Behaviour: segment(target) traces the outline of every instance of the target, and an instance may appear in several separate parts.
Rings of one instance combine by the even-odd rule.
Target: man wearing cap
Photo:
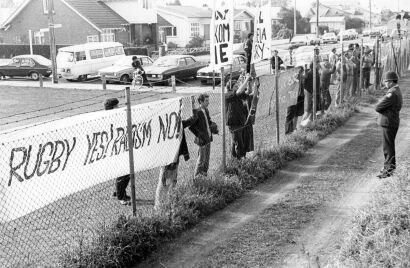
[[[368,89],[371,84],[370,83],[370,78],[371,68],[373,64],[373,57],[371,54],[371,49],[367,46],[365,47],[363,58],[363,69],[362,67],[363,74],[363,85],[366,90]]]
[[[385,76],[384,83],[389,92],[382,98],[374,109],[379,113],[378,122],[382,129],[383,135],[383,149],[385,161],[384,162],[384,168],[380,172],[377,178],[386,178],[391,176],[396,168],[395,145],[395,138],[399,127],[400,121],[399,114],[402,107],[402,96],[401,91],[398,85],[398,77],[396,73],[392,71],[388,71]]]
[[[125,175],[115,179],[115,191],[112,196],[117,197],[117,198],[122,205],[128,205],[131,198],[126,193],[126,189],[128,185],[130,180],[130,176],[129,175]],[[112,110],[119,107],[118,106],[119,103],[118,99],[114,98],[109,98],[111,99],[107,99],[104,103],[104,106],[105,110]]]

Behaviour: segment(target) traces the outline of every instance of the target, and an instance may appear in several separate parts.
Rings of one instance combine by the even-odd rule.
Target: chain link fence
[[[85,136],[90,125],[103,129],[110,129],[109,121],[122,126],[122,130],[112,130],[127,132],[124,92],[116,93],[106,93],[96,100],[91,99],[84,103],[72,106],[73,116],[65,120],[31,124],[31,126],[23,126],[3,132],[0,151],[4,158],[1,162],[0,207],[0,238],[0,267],[61,267],[59,256],[63,253],[79,250],[96,238],[100,231],[108,227],[122,215],[132,216],[132,208],[121,204],[115,196],[115,178],[124,174],[117,171],[127,169],[129,155],[125,152],[127,144],[125,134],[118,140],[120,161],[110,161],[110,156],[104,153],[104,141],[113,135],[109,132],[91,136]],[[281,142],[285,141],[285,125],[289,107],[297,103],[300,81],[298,74],[299,70],[295,68],[281,71],[277,79],[274,74],[261,76],[255,123],[251,126],[249,132],[254,144],[254,151],[269,149],[277,144],[277,130]],[[144,156],[134,160],[149,167],[135,174],[137,216],[153,214],[156,188],[161,167],[154,167],[159,154],[167,154],[169,148],[163,147],[161,151],[147,150]],[[207,92],[209,96],[209,113],[212,121],[218,125],[219,134],[213,136],[208,176],[221,170],[221,164],[224,157],[230,158],[232,138],[227,127],[225,141],[222,135],[221,90],[218,86],[215,90]],[[402,76],[409,66],[410,40],[404,39],[381,43],[379,51],[373,51],[379,59],[380,75],[390,70],[397,70]],[[85,111],[80,106],[91,106],[109,97],[117,97],[120,101],[121,113],[107,111],[107,115],[102,118],[93,118],[91,114],[86,114],[87,120],[79,119],[77,114]],[[189,130],[185,130],[190,157],[188,161],[181,159],[178,171],[178,181],[192,180],[198,155],[198,147],[194,142],[194,136]],[[86,140],[95,155],[84,158],[77,158],[69,155],[79,141],[79,136]],[[192,114],[191,96],[182,97],[181,119],[188,119]],[[108,157],[90,173],[81,172],[83,167],[104,157]],[[24,183],[35,177],[39,182],[37,188],[26,188]],[[131,104],[140,103],[143,99],[136,91],[131,94]],[[70,176],[61,178],[56,171],[69,168]],[[258,68],[270,68],[270,61],[259,62]],[[330,91],[334,102],[336,92],[336,85],[332,85]],[[43,131],[49,124],[56,124],[53,131]],[[143,118],[145,114],[138,114],[138,107],[133,110],[138,118]],[[161,99],[163,93],[156,93],[149,96]],[[20,190],[10,191],[10,186],[19,185]],[[226,157],[221,153],[224,141],[226,146]],[[27,210],[27,204],[34,204],[35,210]],[[276,79],[278,87],[278,104],[275,93]],[[19,118],[33,117],[22,112]],[[68,109],[63,107],[54,107],[59,111]],[[15,155],[10,157],[10,152],[14,149]],[[150,105],[155,109],[155,102]],[[142,139],[139,144],[144,147]],[[129,186],[127,192],[131,196]],[[43,122],[43,117],[37,120]],[[165,106],[160,110],[166,110]]]

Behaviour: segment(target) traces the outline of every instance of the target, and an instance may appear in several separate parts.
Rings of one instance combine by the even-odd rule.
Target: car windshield
[[[333,33],[327,33],[323,35],[325,36],[323,37],[332,37],[336,35]]]
[[[156,60],[153,64],[153,66],[163,67],[172,66],[177,66],[178,64],[178,59],[176,58],[168,58],[164,57]]]
[[[49,66],[51,65],[51,61],[48,59],[40,55],[36,55],[38,56],[35,56],[32,58],[40,64],[45,66]]]
[[[119,60],[115,62],[115,65],[119,66],[130,67],[132,66],[132,57],[124,57]]]
[[[73,62],[74,58],[74,54],[73,52],[59,51],[57,55],[57,61],[62,62]]]

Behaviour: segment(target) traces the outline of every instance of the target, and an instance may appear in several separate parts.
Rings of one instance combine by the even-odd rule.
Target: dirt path
[[[332,263],[334,254],[338,248],[345,228],[354,212],[369,200],[371,192],[375,191],[382,182],[374,178],[382,163],[381,140],[375,121],[376,116],[373,111],[366,109],[347,122],[344,126],[320,142],[301,159],[288,164],[288,166],[276,174],[276,178],[261,185],[222,211],[216,213],[192,229],[186,232],[178,239],[164,246],[160,251],[138,267],[256,267],[315,267],[316,262],[322,267]],[[410,134],[410,125],[405,124],[410,118],[408,108],[404,114],[401,129],[398,136],[398,152],[399,158],[410,151]],[[410,107],[408,93],[405,106]],[[402,86],[410,86],[409,82]]]

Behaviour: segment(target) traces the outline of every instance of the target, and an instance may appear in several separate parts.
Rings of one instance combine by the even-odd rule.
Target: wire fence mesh
[[[90,174],[81,173],[81,168],[91,161],[104,157],[103,148],[95,148],[94,160],[70,157],[70,153],[79,141],[77,137],[83,137],[91,125],[107,129],[107,122],[115,122],[123,126],[122,131],[126,130],[126,112],[109,114],[104,118],[79,121],[77,115],[84,112],[102,110],[101,104],[104,99],[116,96],[120,101],[120,110],[125,103],[124,92],[108,93],[53,107],[47,107],[17,114],[14,118],[23,120],[21,125],[25,125],[24,118],[30,117],[30,126],[22,126],[3,132],[0,151],[4,158],[1,162],[0,213],[0,267],[57,267],[62,266],[59,258],[64,253],[79,250],[94,240],[102,229],[110,227],[121,215],[132,216],[131,206],[123,206],[113,194],[116,190],[114,179],[124,174],[116,172],[128,166],[127,156],[124,152],[127,142],[123,138],[122,161],[110,162],[109,158]],[[260,91],[255,123],[251,127],[255,151],[270,148],[277,144],[276,132],[279,127],[280,140],[284,142],[286,118],[288,114],[288,107],[296,104],[300,82],[297,76],[299,69],[290,69],[281,72],[278,78],[279,102],[279,122],[276,118],[275,75],[265,75],[260,77]],[[206,92],[209,97],[209,118],[218,125],[220,135],[213,135],[209,168],[209,175],[220,171],[223,156],[222,151],[222,143],[226,141],[227,157],[230,158],[232,138],[227,128],[225,141],[221,135],[221,88],[217,87],[212,91]],[[137,215],[152,215],[160,167],[154,167],[135,173]],[[402,76],[408,68],[409,63],[410,40],[404,39],[381,43],[379,56],[382,74],[390,70],[397,70]],[[194,136],[190,131],[185,130],[190,157],[188,161],[179,160],[178,180],[192,180],[198,154],[198,147],[194,141]],[[41,123],[44,118],[54,120],[53,115],[64,110],[65,114],[72,112],[72,117],[49,133]],[[131,96],[131,103],[140,103],[149,98],[163,99],[165,93],[154,92],[143,96],[134,91]],[[189,118],[192,114],[191,97],[182,97],[181,119]],[[10,193],[9,185],[21,185],[35,177],[39,182],[36,189],[22,187]],[[91,147],[99,139],[101,147],[111,134],[107,132],[98,136],[88,136],[88,143]],[[158,152],[148,150],[145,157],[135,159],[139,162],[152,162],[154,166]],[[66,168],[71,168],[69,177],[59,177],[54,172]],[[332,99],[335,100],[336,84],[330,87]],[[269,68],[270,62],[261,62],[259,68]],[[27,203],[37,208],[32,211],[26,210]],[[10,160],[10,150],[15,150],[15,158]],[[164,147],[159,154],[166,154],[169,149]],[[59,123],[46,121],[46,126]],[[15,173],[8,172],[11,164]],[[49,200],[43,207],[41,200]],[[136,116],[143,117],[143,113]]]

